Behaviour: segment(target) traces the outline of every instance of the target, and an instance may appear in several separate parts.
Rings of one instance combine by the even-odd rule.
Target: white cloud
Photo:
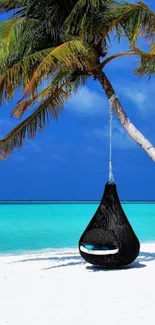
[[[136,144],[134,142],[128,135],[121,125],[120,125],[118,121],[114,120],[116,121],[113,121],[113,130],[112,141],[112,145],[114,148],[121,149],[134,149],[136,148]],[[106,144],[109,145],[109,127],[107,126],[102,129],[101,128],[93,130],[93,136],[98,139],[102,141],[105,141]]]
[[[120,81],[120,87],[118,91],[120,99],[123,97],[127,100],[130,104],[135,106],[137,110],[139,116],[144,119],[150,118],[151,116],[155,115],[154,104],[154,92],[155,84],[153,80],[154,79],[149,83],[143,80],[137,80],[137,82],[134,82]],[[126,84],[126,86],[123,85]]]
[[[75,112],[82,115],[89,115],[104,114],[106,111],[105,107],[106,105],[106,99],[97,92],[97,91],[89,89],[87,86],[83,86],[78,92],[73,94],[71,99],[68,101],[67,106],[67,107],[70,111]]]
[[[148,100],[147,97],[145,93],[137,89],[129,88],[124,88],[124,92],[126,96],[127,97],[132,100],[132,101],[138,105],[144,105],[147,101]]]
[[[146,85],[143,89],[138,87],[136,84],[134,84],[127,87],[122,88],[121,91],[122,95],[127,99],[128,99],[138,108],[140,113],[142,117],[145,117],[148,111],[149,99],[150,99],[149,96],[147,88],[146,90]]]

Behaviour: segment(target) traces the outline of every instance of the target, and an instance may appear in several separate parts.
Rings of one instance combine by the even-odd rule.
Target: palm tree
[[[57,119],[65,104],[73,92],[77,90],[80,85],[84,85],[89,77],[92,77],[100,83],[110,103],[120,122],[132,139],[155,161],[155,148],[132,123],[123,108],[110,81],[104,71],[105,66],[118,57],[132,54],[138,58],[136,73],[141,76],[146,75],[150,78],[155,71],[155,47],[154,43],[155,27],[155,14],[142,2],[135,4],[110,0],[56,0],[40,0],[0,0],[0,12],[11,11],[12,18],[0,24],[0,39],[1,43],[0,54],[0,93],[1,101],[11,99],[18,88],[24,87],[23,96],[13,110],[12,115],[18,118],[22,117],[24,113],[30,109],[30,115],[7,135],[0,143],[0,151],[4,158],[13,150],[22,146],[26,137],[33,138],[38,130],[42,131],[51,116]],[[129,51],[116,54],[112,56],[108,56],[108,44],[113,33],[119,39],[124,35],[129,41]],[[137,46],[140,38],[145,39],[151,48],[146,53]],[[40,86],[45,79],[47,85],[40,91]]]

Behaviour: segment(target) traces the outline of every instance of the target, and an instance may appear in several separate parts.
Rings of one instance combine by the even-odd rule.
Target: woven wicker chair
[[[121,206],[117,192],[116,185],[113,183],[107,183],[105,187],[104,195],[98,208],[95,214],[82,235],[79,242],[79,250],[82,257],[89,263],[106,268],[114,268],[123,266],[127,265],[131,263],[135,260],[139,253],[140,245],[139,241],[134,232]]]

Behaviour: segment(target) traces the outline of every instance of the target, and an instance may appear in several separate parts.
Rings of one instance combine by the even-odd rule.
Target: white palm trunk
[[[124,111],[120,102],[116,95],[116,94],[110,82],[104,72],[101,71],[97,73],[95,77],[96,77],[102,86],[110,102],[112,108],[119,120],[121,124],[131,138],[148,154],[151,159],[155,162],[155,148],[149,140],[136,128]]]

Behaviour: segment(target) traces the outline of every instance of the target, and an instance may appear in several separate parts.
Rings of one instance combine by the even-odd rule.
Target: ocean
[[[98,207],[99,202],[41,202],[27,202],[25,203],[4,203],[0,204],[0,254],[9,254],[29,252],[49,249],[66,248],[77,247],[79,238]],[[141,242],[155,242],[155,203],[138,202],[122,203],[125,212],[133,228]]]

